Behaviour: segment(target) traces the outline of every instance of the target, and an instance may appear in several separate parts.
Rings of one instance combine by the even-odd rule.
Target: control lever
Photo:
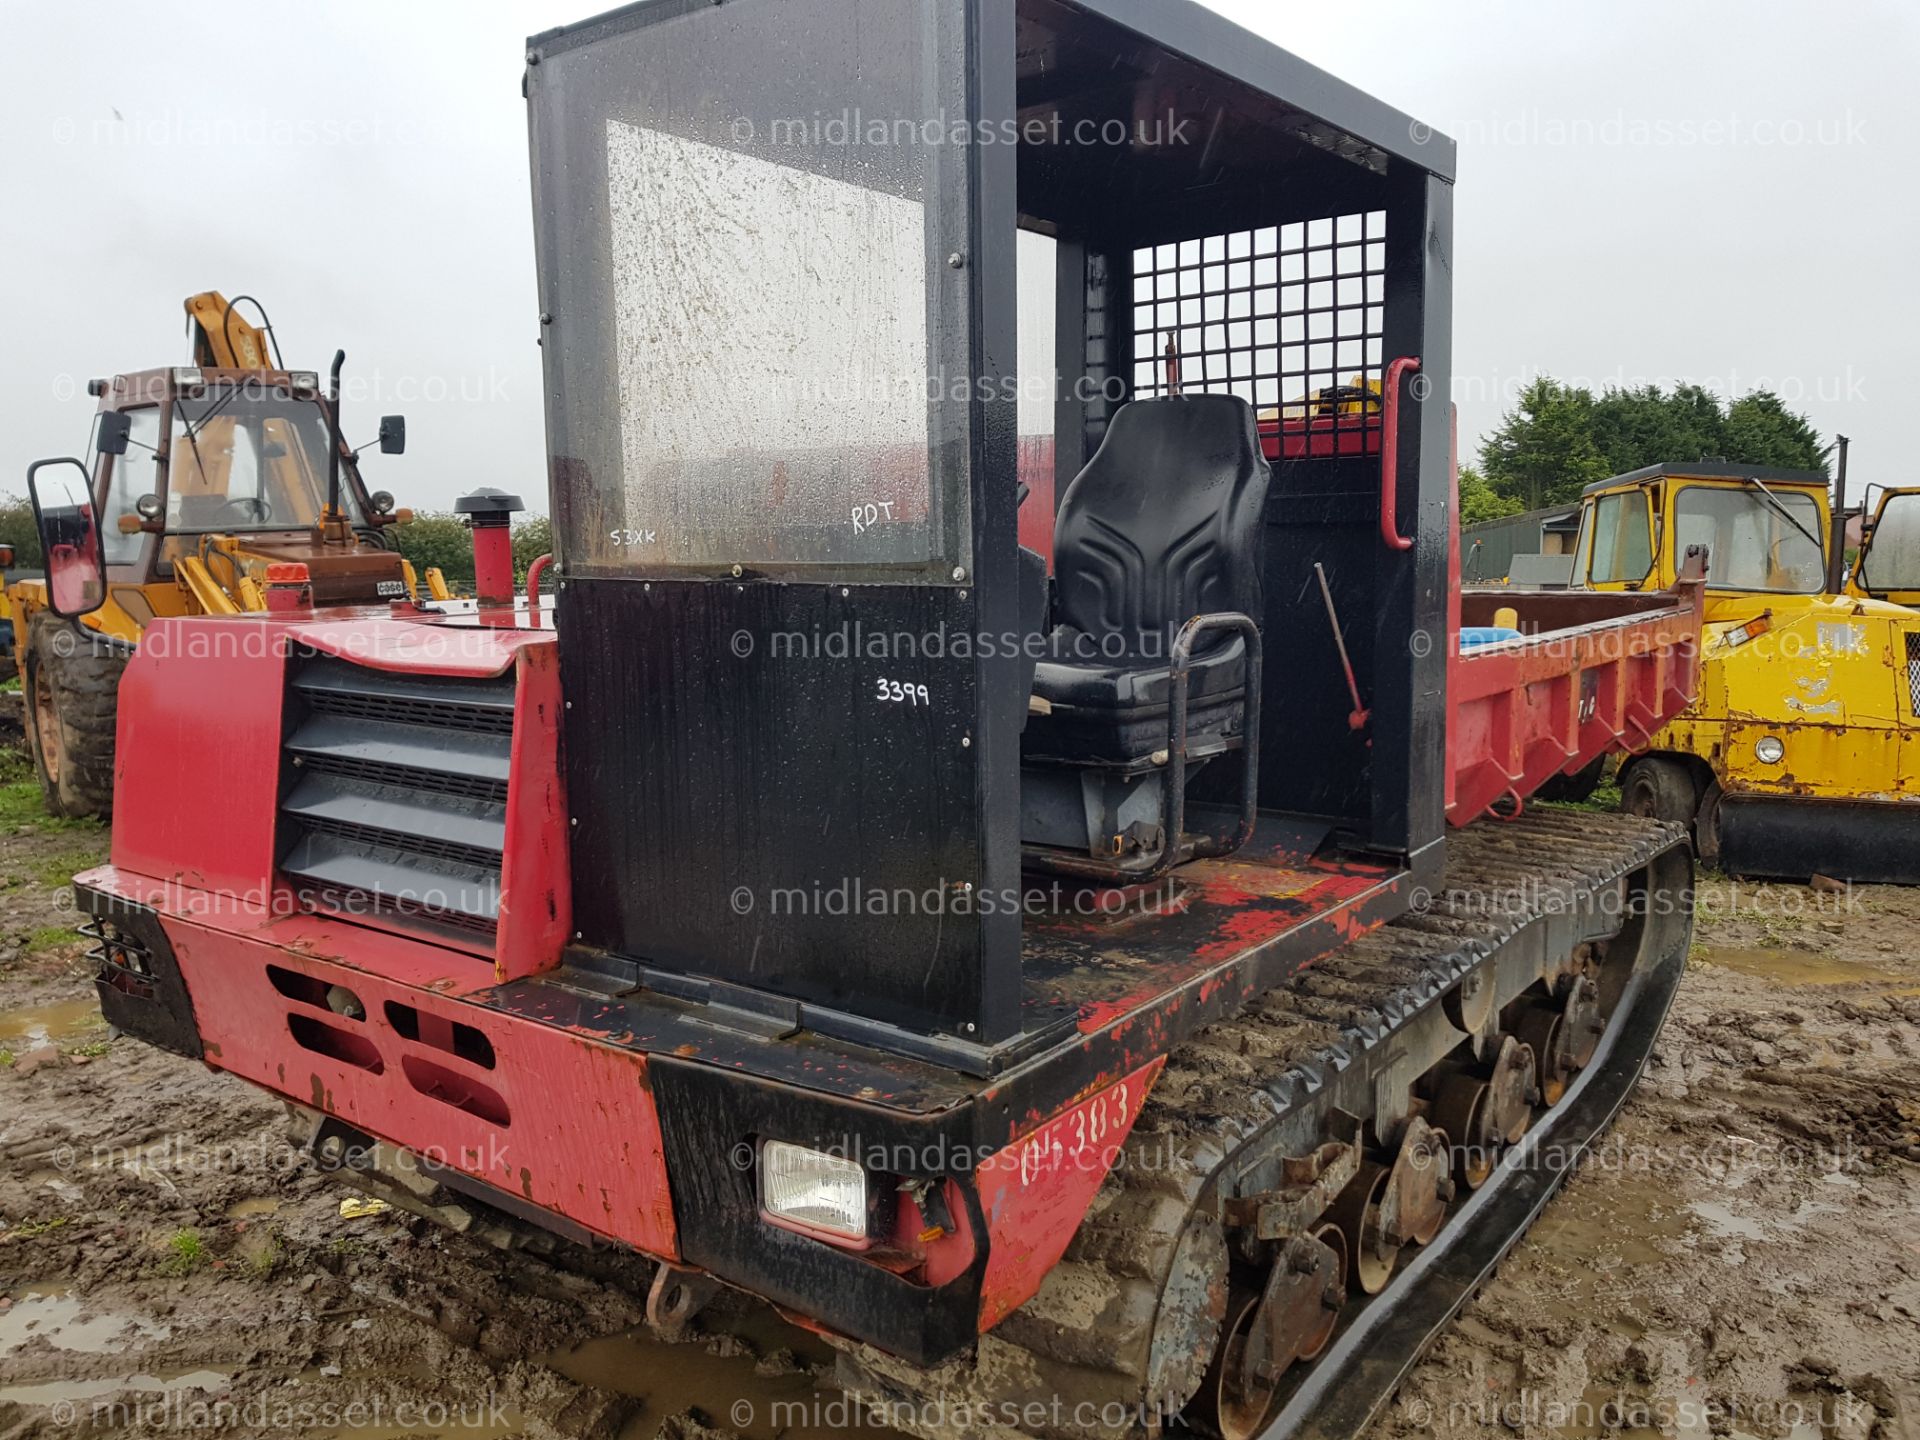
[[[1353,704],[1348,719],[1350,729],[1358,731],[1366,727],[1371,713],[1362,703],[1355,674],[1346,645],[1329,584],[1322,563],[1316,562],[1313,567],[1332,629],[1334,640]]]

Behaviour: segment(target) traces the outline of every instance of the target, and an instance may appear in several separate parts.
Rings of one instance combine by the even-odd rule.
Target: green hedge
[[[42,554],[35,526],[30,502],[24,497],[0,497],[0,544],[13,545],[15,552],[15,567],[22,569],[39,569],[42,565]]]
[[[471,535],[466,523],[455,514],[416,511],[411,522],[393,527],[390,532],[400,552],[423,577],[426,567],[438,566],[453,589],[470,591],[474,583]],[[523,580],[531,561],[552,549],[551,521],[545,517],[532,517],[513,527],[513,548],[517,577]]]

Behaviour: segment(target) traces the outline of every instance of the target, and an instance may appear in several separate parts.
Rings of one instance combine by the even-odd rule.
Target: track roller
[[[1212,1402],[1214,1423],[1222,1440],[1247,1440],[1266,1428],[1280,1378],[1293,1364],[1316,1359],[1331,1339],[1347,1297],[1344,1278],[1348,1265],[1347,1241],[1337,1225],[1328,1223],[1282,1243],[1261,1295],[1237,1297],[1227,1331],[1208,1378],[1206,1398]]]

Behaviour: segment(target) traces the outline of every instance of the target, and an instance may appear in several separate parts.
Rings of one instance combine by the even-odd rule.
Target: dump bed
[[[1693,701],[1698,683],[1704,566],[1690,562],[1674,590],[1654,593],[1502,590],[1461,592],[1455,584],[1455,643],[1449,656],[1446,806],[1449,823],[1464,826],[1504,800],[1515,809],[1556,775],[1575,773],[1610,752],[1636,752]]]

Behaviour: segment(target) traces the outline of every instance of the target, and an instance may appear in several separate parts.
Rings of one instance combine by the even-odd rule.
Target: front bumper
[[[1920,801],[1871,801],[1728,794],[1720,799],[1717,818],[1720,866],[1730,873],[1750,877],[1803,881],[1816,874],[1859,883],[1920,884]]]
[[[945,1104],[919,1109],[888,1104],[876,1089],[851,1096],[692,1057],[693,1045],[638,1044],[632,1031],[603,1023],[619,1003],[561,984],[503,988],[475,957],[404,935],[309,914],[275,918],[231,898],[188,893],[107,866],[77,879],[78,902],[102,933],[100,995],[107,1018],[128,1033],[230,1072],[315,1113],[314,1147],[334,1136],[344,1154],[388,1145],[409,1152],[408,1168],[438,1185],[572,1240],[615,1244],[698,1271],[772,1302],[803,1322],[929,1366],[954,1355],[1035,1292],[1078,1226],[1161,1067],[1158,1059],[1090,1092],[1013,1143],[981,1140],[971,1091],[956,1090]],[[770,1224],[761,1216],[754,1164],[760,1138],[777,1138],[862,1160],[879,1184],[936,1184],[945,1204],[930,1212],[898,1199],[898,1228],[859,1252]],[[840,1078],[847,1069],[811,1043],[790,1040],[788,1062]],[[687,1033],[726,1039],[708,1020]],[[927,1065],[894,1060],[899,1071],[925,1075]]]

